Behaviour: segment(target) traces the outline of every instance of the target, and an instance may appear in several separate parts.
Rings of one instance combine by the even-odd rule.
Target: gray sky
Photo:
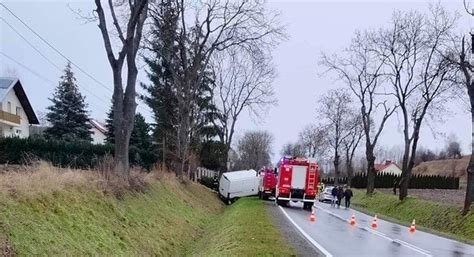
[[[246,130],[257,129],[269,130],[275,138],[274,151],[277,157],[283,144],[295,141],[299,132],[305,125],[316,121],[316,99],[328,89],[343,86],[329,77],[320,77],[322,69],[317,66],[317,58],[322,51],[335,52],[347,46],[355,30],[385,26],[394,10],[427,9],[429,1],[349,1],[311,1],[270,1],[269,7],[280,11],[283,24],[287,24],[289,39],[274,50],[274,61],[279,75],[274,84],[278,105],[257,121],[247,115],[239,120],[237,138]],[[85,23],[68,8],[90,11],[94,8],[92,1],[7,1],[0,0],[16,14],[66,56],[104,85],[100,85],[74,67],[81,91],[86,97],[92,117],[103,121],[110,106],[112,83],[111,71],[107,61],[100,33],[95,23]],[[49,98],[62,72],[49,63],[9,27],[4,21],[0,19],[0,51],[15,60],[15,62],[0,54],[0,75],[16,75],[20,77],[32,104],[37,112],[42,111],[50,104]],[[430,128],[422,131],[421,145],[435,150],[444,146],[446,136],[453,132],[461,141],[464,153],[470,151],[471,122],[466,106],[458,101],[449,105],[450,112],[441,123],[429,124],[436,130],[435,135]],[[62,69],[67,62],[39,40],[0,5],[0,17],[10,24],[56,65]],[[395,116],[389,123],[380,143],[387,146],[401,145],[401,129]],[[471,27],[471,18],[463,12],[462,0],[447,0],[440,3],[451,11],[458,11],[461,15],[459,32],[468,32]],[[142,113],[151,121],[150,111],[144,103],[139,103],[138,111]],[[142,81],[147,81],[143,68],[138,78]]]

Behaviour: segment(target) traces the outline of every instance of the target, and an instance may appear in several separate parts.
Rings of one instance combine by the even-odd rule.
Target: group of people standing
[[[339,209],[341,204],[343,197],[345,201],[345,207],[346,209],[350,207],[350,201],[353,196],[353,193],[350,187],[344,186],[344,188],[341,186],[334,186],[331,192],[332,198],[331,203],[331,207],[335,207],[337,206]]]

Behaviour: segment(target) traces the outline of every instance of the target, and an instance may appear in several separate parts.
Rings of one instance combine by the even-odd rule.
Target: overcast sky
[[[317,65],[318,57],[321,52],[335,52],[347,46],[355,30],[385,26],[394,10],[427,10],[429,1],[348,1],[311,1],[270,1],[268,6],[281,12],[282,23],[287,25],[288,40],[274,50],[274,60],[278,73],[274,86],[279,103],[258,121],[246,115],[239,121],[236,139],[247,130],[260,129],[269,131],[275,138],[273,149],[277,159],[283,144],[295,141],[300,130],[306,125],[316,121],[316,99],[328,89],[343,86],[329,77],[320,76],[322,68]],[[95,23],[86,23],[70,10],[79,9],[90,12],[94,8],[93,1],[8,1],[0,0],[4,4],[67,57],[93,77],[98,83],[74,67],[81,91],[86,97],[91,117],[103,121],[109,108],[112,89],[112,76],[98,28]],[[52,94],[66,62],[62,57],[49,48],[30,32],[0,5],[0,76],[19,76],[34,108],[38,112],[43,112],[50,103],[48,99]],[[432,123],[422,133],[420,145],[433,149],[439,149],[444,146],[447,135],[453,133],[461,140],[464,153],[468,153],[470,149],[471,124],[466,105],[459,100],[448,106],[450,112],[441,123]],[[389,123],[380,143],[387,146],[401,145],[401,129],[395,116]],[[461,0],[440,1],[449,11],[457,11],[461,14],[459,32],[470,32],[472,18],[465,14]],[[151,112],[144,103],[139,103],[138,111],[144,114],[151,123]],[[45,56],[51,61],[49,62],[13,31],[7,23],[15,29]],[[142,68],[139,79],[146,82],[146,77]]]

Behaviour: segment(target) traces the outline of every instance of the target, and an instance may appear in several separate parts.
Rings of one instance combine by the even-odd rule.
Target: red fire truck
[[[286,206],[291,201],[296,202],[300,201],[303,202],[303,209],[311,209],[315,201],[318,189],[317,186],[319,182],[319,167],[317,163],[314,159],[295,157],[283,157],[277,164],[278,181],[276,191],[276,200],[279,205]]]
[[[275,196],[277,180],[277,177],[274,170],[270,168],[265,167],[260,170],[260,173],[259,195],[260,199],[267,200],[270,196]]]

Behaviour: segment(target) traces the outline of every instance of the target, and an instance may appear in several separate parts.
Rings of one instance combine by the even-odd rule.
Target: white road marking
[[[393,242],[398,243],[417,252],[422,254],[428,257],[432,257],[431,253],[428,251],[408,243],[402,240],[396,239],[391,238],[386,235],[385,234],[378,231],[374,230],[370,227],[365,228],[356,224],[354,226],[358,227],[364,230],[379,236],[389,241]],[[313,206],[316,208],[325,212],[342,220],[346,220],[344,218],[339,215],[332,212],[323,208],[317,206]]]
[[[330,253],[323,247],[318,243],[301,228],[296,223],[287,213],[280,205],[279,207],[280,209],[287,218],[295,227],[306,239],[318,249],[327,257],[332,257],[334,256]]]

